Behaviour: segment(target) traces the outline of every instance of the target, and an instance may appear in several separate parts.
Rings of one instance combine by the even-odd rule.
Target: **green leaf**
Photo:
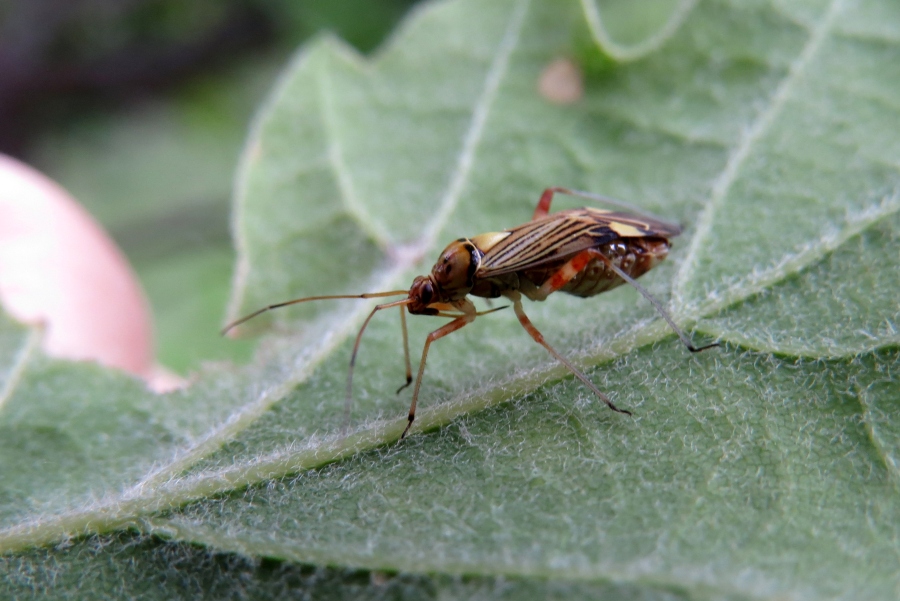
[[[344,387],[352,339],[373,304],[355,300],[313,303],[267,314],[271,328],[253,365],[243,370],[209,369],[187,393],[159,400],[87,368],[60,367],[33,356],[33,340],[17,329],[0,330],[0,353],[10,359],[2,418],[38,432],[49,423],[78,453],[54,444],[5,448],[4,470],[21,458],[18,475],[2,487],[0,549],[19,550],[6,565],[19,572],[61,561],[124,574],[116,559],[127,539],[88,556],[83,546],[63,557],[20,549],[80,532],[103,532],[128,525],[178,541],[164,548],[181,555],[194,542],[243,555],[374,570],[440,574],[427,581],[438,597],[452,574],[476,575],[473,586],[505,578],[530,591],[578,595],[707,598],[893,598],[898,583],[898,346],[897,259],[900,255],[900,148],[889,125],[898,120],[899,13],[890,2],[769,3],[710,0],[697,6],[659,52],[586,78],[584,98],[564,107],[543,101],[535,85],[544,67],[576,45],[584,19],[578,2],[453,0],[417,10],[379,55],[366,61],[332,38],[324,37],[300,51],[256,121],[242,164],[235,219],[240,258],[232,315],[292,297],[406,288],[450,240],[527,221],[544,186],[565,185],[619,197],[688,226],[668,261],[641,280],[699,340],[718,336],[724,346],[691,356],[638,293],[625,287],[588,300],[559,295],[525,307],[540,330],[635,418],[614,414],[547,357],[506,311],[483,318],[432,347],[413,436],[397,445],[409,397],[391,393],[404,377],[397,315],[377,315],[366,332],[354,375],[353,431],[342,436]],[[410,339],[419,342],[440,320],[411,319]],[[221,586],[225,578],[188,559],[200,575]],[[100,403],[116,385],[118,406]],[[265,576],[254,575],[254,590],[266,591]]]
[[[627,62],[639,59],[657,50],[673,35],[677,32],[689,14],[697,4],[697,0],[651,0],[638,3],[619,0],[581,0],[585,18],[594,42],[602,54],[615,62]]]
[[[492,577],[431,576],[410,574],[367,573],[349,569],[298,566],[271,559],[258,560],[220,553],[211,553],[204,549],[184,544],[165,544],[158,540],[119,535],[111,537],[92,537],[63,548],[33,550],[14,557],[0,557],[0,567],[7,576],[0,584],[0,589],[8,599],[130,599],[171,601],[175,599],[260,600],[304,598],[331,600],[439,599],[444,600],[518,601],[571,598],[675,601],[685,598],[673,592],[625,584],[546,581]],[[108,562],[110,555],[117,561]]]

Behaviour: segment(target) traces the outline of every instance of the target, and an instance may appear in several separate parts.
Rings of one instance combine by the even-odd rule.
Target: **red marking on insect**
[[[332,295],[300,298],[267,306],[228,325],[223,333],[266,311],[294,304],[316,300],[402,296],[407,298],[378,305],[371,311],[358,332],[351,356],[345,410],[348,420],[352,393],[353,368],[363,333],[376,312],[393,307],[400,308],[407,381],[397,392],[413,382],[404,308],[411,314],[444,317],[453,320],[426,336],[408,415],[408,423],[401,436],[405,438],[413,423],[428,352],[432,343],[469,324],[477,317],[506,307],[478,312],[467,296],[509,299],[520,323],[533,339],[566,367],[613,411],[631,415],[629,411],[620,409],[569,361],[548,344],[524,312],[522,295],[533,301],[542,301],[554,292],[559,291],[581,297],[590,297],[627,282],[649,300],[692,353],[719,345],[714,343],[699,348],[694,346],[660,303],[635,280],[668,256],[671,238],[681,234],[680,226],[649,216],[634,213],[587,208],[565,210],[549,214],[554,193],[562,193],[620,206],[620,202],[593,194],[557,187],[544,190],[530,222],[501,232],[493,232],[456,240],[446,247],[428,275],[415,277],[410,289],[354,295]]]

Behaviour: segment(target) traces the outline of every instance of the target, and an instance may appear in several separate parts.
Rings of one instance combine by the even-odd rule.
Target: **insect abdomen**
[[[638,278],[666,258],[669,250],[669,241],[661,238],[632,238],[619,240],[602,245],[598,250],[611,260],[617,266],[633,278]],[[579,297],[590,297],[614,288],[624,283],[601,258],[594,258],[569,282],[560,290]]]

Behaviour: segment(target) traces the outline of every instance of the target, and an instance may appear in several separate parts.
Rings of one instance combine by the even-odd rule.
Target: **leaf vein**
[[[681,0],[672,12],[667,21],[659,30],[641,41],[632,45],[619,44],[612,38],[604,25],[603,20],[595,0],[581,0],[582,9],[595,42],[601,50],[614,59],[620,62],[635,61],[658,49],[676,32],[696,5],[698,0]]]
[[[17,354],[2,391],[0,391],[0,412],[13,395],[29,363],[34,356],[36,350],[43,337],[42,331],[38,328],[33,328],[26,338],[24,343]]]
[[[355,220],[361,229],[382,249],[390,247],[392,241],[390,235],[381,223],[372,216],[358,197],[350,170],[345,161],[337,115],[333,107],[334,103],[331,82],[327,66],[320,66],[317,72],[320,110],[327,140],[326,149],[329,165],[336,178],[342,202],[347,211]]]
[[[501,81],[508,70],[511,56],[518,43],[530,0],[521,0],[517,5],[500,45],[484,81],[483,89],[474,106],[470,123],[465,134],[459,155],[448,186],[439,204],[439,208],[431,222],[414,245],[415,254],[421,255],[433,245],[440,230],[459,202],[474,162],[474,157],[481,142],[490,110],[497,96]]]
[[[725,200],[726,194],[738,177],[740,169],[761,137],[768,131],[790,96],[792,90],[831,31],[843,4],[843,0],[833,0],[819,23],[812,31],[807,43],[790,66],[786,75],[778,85],[765,108],[745,131],[738,144],[726,163],[724,170],[712,185],[710,198],[704,211],[700,215],[696,232],[692,239],[686,256],[675,278],[674,295],[678,305],[683,306],[686,294],[685,287],[692,278],[696,269],[700,250],[706,245],[712,229],[716,212]]]

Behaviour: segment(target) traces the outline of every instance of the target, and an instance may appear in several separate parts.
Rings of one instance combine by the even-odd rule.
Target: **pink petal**
[[[154,360],[151,315],[141,289],[125,257],[106,233],[65,190],[37,171],[11,158],[0,155],[0,301],[11,316],[26,323],[45,325],[44,351],[51,356],[77,360],[95,360],[104,365],[121,369],[146,379],[151,387],[164,387]]]

